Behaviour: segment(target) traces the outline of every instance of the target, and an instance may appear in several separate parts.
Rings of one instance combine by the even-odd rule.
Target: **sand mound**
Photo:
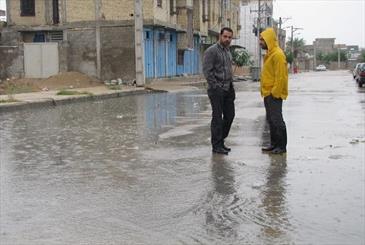
[[[0,85],[0,94],[5,94],[10,92],[12,93],[33,92],[45,90],[57,90],[75,88],[81,88],[99,86],[103,85],[102,81],[97,79],[78,72],[65,72],[50,77],[46,79],[34,79],[30,78],[12,79],[8,81],[3,81]]]
[[[39,81],[38,84],[39,85],[41,89],[45,87],[49,89],[61,89],[73,87],[74,88],[79,88],[104,85],[103,84],[103,83],[97,79],[78,72],[64,72],[66,73],[61,73],[57,75],[52,76],[46,79]]]

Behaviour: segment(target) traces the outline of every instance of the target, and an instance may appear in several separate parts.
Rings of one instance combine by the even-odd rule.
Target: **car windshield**
[[[360,64],[359,69],[363,71],[365,70],[365,63],[361,63],[363,64]]]

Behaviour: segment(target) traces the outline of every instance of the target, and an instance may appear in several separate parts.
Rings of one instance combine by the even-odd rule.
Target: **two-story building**
[[[135,0],[11,0],[7,0],[7,28],[3,31],[2,40],[2,45],[21,45],[29,43],[57,43],[59,71],[77,71],[103,79],[122,78],[132,81],[135,77],[134,12]],[[230,26],[236,33],[239,26],[239,0],[143,0],[144,68],[146,78],[155,78],[176,76],[184,74],[200,74],[201,68],[202,44],[210,44],[216,42],[221,26]],[[30,55],[24,50],[24,60]]]
[[[258,33],[262,31],[268,27],[274,27],[273,14],[273,0],[261,0],[260,2],[257,0],[242,0],[240,3],[240,14],[241,26],[238,39],[234,41],[234,44],[239,45],[245,47],[255,65],[258,66],[259,59],[259,55],[261,55],[258,38]],[[281,38],[285,38],[285,32],[283,32]],[[258,30],[258,26],[260,26],[260,30]]]

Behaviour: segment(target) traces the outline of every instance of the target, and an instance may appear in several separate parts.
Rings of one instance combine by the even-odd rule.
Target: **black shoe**
[[[263,147],[262,150],[263,152],[267,152],[271,151],[275,149],[275,147],[270,145],[271,146]]]
[[[228,151],[226,150],[222,147],[216,147],[218,148],[214,148],[213,147],[212,152],[218,154],[223,154],[228,155]]]
[[[268,153],[272,154],[281,154],[286,153],[286,149],[280,148],[276,148],[274,149]]]
[[[231,150],[231,148],[230,148],[225,145],[223,145],[222,148],[227,151],[230,152]]]

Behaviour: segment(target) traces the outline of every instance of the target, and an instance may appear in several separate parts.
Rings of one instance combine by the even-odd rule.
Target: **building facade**
[[[111,79],[120,78],[132,81],[135,77],[134,13],[134,0],[21,0],[7,0],[7,28],[3,31],[2,40],[3,45],[21,45],[25,43],[57,42],[59,49],[60,71],[77,71],[103,79]],[[239,26],[239,0],[143,0],[143,13],[144,67],[146,78],[153,78],[170,77],[185,74],[199,74],[201,70],[201,60],[204,44],[211,44],[217,40],[220,28],[224,26],[229,26],[237,33]]]
[[[260,19],[259,16],[259,0],[242,0],[240,4],[240,26],[241,26],[238,39],[234,41],[234,44],[244,47],[248,52],[251,58],[255,65],[258,65],[259,57],[259,45],[257,33],[263,30],[268,27],[274,27],[274,22],[272,17],[273,13],[273,0],[260,0]],[[260,25],[260,29],[258,32],[258,25]]]

